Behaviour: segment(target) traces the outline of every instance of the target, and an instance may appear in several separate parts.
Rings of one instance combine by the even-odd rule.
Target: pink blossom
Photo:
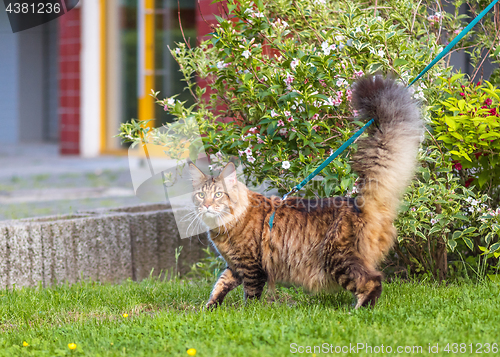
[[[319,114],[318,113],[314,114],[311,118],[311,120],[317,120],[319,118]]]
[[[294,81],[294,77],[289,74],[288,74],[285,80],[284,81],[287,86],[288,86]]]
[[[249,156],[253,155],[252,154],[252,149],[249,147],[243,152]]]
[[[284,111],[284,116],[288,116],[286,117],[291,116],[291,112],[289,111]]]
[[[358,116],[359,112],[358,111],[354,109],[353,111],[353,115],[356,116]]]
[[[461,163],[456,163],[453,167],[458,170],[462,170],[462,166]]]
[[[293,126],[290,130],[293,132],[297,132],[297,131]]]
[[[294,120],[292,116],[291,116],[286,120],[289,122],[293,122]]]
[[[255,161],[256,159],[252,156],[248,156],[247,159],[250,163],[256,162]]]
[[[168,106],[166,103],[164,106],[164,111],[168,111]]]
[[[278,119],[277,126],[284,126],[284,122],[280,119],[279,121]]]
[[[251,133],[255,133],[257,131],[257,127],[253,127],[249,129],[250,134]]]
[[[279,115],[274,111],[276,110],[272,109],[270,115],[272,116],[270,117],[275,117]]]
[[[361,69],[360,71],[354,71],[355,76],[360,77],[364,75],[364,73]]]
[[[312,128],[312,130],[317,131],[318,131],[320,127],[318,125],[314,125]]]
[[[346,91],[346,96],[348,101],[350,102],[352,99],[352,90],[348,89]]]
[[[265,143],[264,139],[263,141],[260,135],[258,133],[257,135],[257,143],[260,144],[261,144]]]
[[[283,128],[279,130],[279,134],[283,136],[286,136],[288,131],[286,128]]]
[[[491,98],[487,98],[484,103],[488,106],[492,104],[492,99]]]
[[[461,91],[460,96],[464,97],[462,96],[465,96],[465,93],[462,92]]]

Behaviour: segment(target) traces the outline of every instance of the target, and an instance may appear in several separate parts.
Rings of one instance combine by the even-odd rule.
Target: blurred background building
[[[14,145],[48,143],[56,143],[60,154],[90,157],[106,154],[120,154],[126,151],[115,136],[121,123],[128,121],[132,118],[147,119],[155,118],[155,127],[168,120],[168,116],[149,96],[150,90],[160,91],[163,98],[181,92],[180,100],[189,100],[187,93],[182,91],[183,86],[177,64],[170,55],[168,47],[175,48],[175,42],[183,42],[180,22],[186,39],[193,45],[211,30],[209,24],[214,21],[214,13],[219,14],[218,5],[209,0],[81,0],[76,7],[56,20],[22,32],[12,33],[3,1],[0,5],[0,145]]]

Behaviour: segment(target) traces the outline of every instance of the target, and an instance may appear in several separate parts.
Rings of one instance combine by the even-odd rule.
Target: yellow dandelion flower
[[[187,354],[190,356],[195,356],[197,351],[195,350],[197,349],[191,348],[187,350]]]
[[[25,347],[30,346],[28,345],[30,344],[25,341],[23,341],[23,346]]]
[[[68,347],[70,350],[75,350],[77,346],[75,343],[70,343],[69,342]]]
[[[125,312],[122,316],[125,318],[127,318],[129,315],[126,313]]]

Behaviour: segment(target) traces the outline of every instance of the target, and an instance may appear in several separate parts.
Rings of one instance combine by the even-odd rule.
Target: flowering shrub
[[[440,106],[434,107],[435,115],[433,121],[434,131],[438,140],[442,142],[451,155],[455,172],[462,178],[463,184],[467,187],[474,185],[491,196],[497,205],[500,200],[500,134],[498,130],[500,123],[498,108],[500,100],[500,89],[494,87],[486,81],[481,84],[459,85],[455,83],[451,84],[449,88],[443,88],[444,92],[449,94],[448,98],[442,101]]]
[[[219,18],[211,40],[191,50],[182,44],[172,53],[180,65],[189,87],[194,74],[207,80],[209,84],[208,95],[202,96],[204,89],[198,89],[196,112],[203,114],[204,120],[200,120],[200,131],[206,133],[205,148],[210,154],[220,153],[225,160],[229,156],[239,156],[244,164],[248,181],[257,185],[269,179],[283,194],[314,170],[335,149],[351,136],[362,124],[354,120],[355,114],[351,105],[352,83],[365,73],[392,70],[405,82],[436,55],[439,46],[429,47],[427,42],[411,35],[408,30],[396,23],[393,12],[388,11],[378,16],[351,3],[326,4],[320,1],[303,1],[298,7],[290,6],[289,1],[257,2],[230,0],[228,4],[228,19]],[[352,190],[355,177],[345,156],[335,160],[332,166],[323,171],[321,185],[309,185],[303,190],[306,195],[326,196],[345,193]],[[191,108],[185,108],[172,98],[157,101],[178,118],[183,118],[194,113]],[[416,97],[424,99],[425,79],[420,86],[416,86]]]
[[[451,163],[447,160],[443,161],[443,157],[437,149],[430,147],[419,154],[423,165],[405,196],[401,213],[395,223],[399,233],[396,249],[398,256],[405,266],[416,272],[429,272],[437,279],[442,280],[447,277],[448,267],[448,254],[457,255],[460,251],[465,255],[478,255],[482,253],[498,259],[500,255],[500,243],[498,238],[500,231],[500,208],[494,209],[490,208],[491,201],[487,195],[477,194],[472,190],[461,185],[458,178],[452,175]]]

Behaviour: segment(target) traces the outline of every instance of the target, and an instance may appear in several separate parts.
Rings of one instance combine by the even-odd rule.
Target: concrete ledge
[[[130,277],[134,280],[140,280],[149,276],[152,270],[156,277],[161,271],[166,272],[175,268],[175,248],[183,247],[178,263],[179,272],[183,274],[189,271],[189,267],[204,256],[202,250],[209,244],[206,235],[201,235],[188,239],[180,239],[171,207],[165,204],[154,204],[83,212],[77,214],[0,222],[0,288],[5,288],[42,285],[47,286],[66,281],[73,283],[83,279],[90,279],[106,282],[120,282]]]

